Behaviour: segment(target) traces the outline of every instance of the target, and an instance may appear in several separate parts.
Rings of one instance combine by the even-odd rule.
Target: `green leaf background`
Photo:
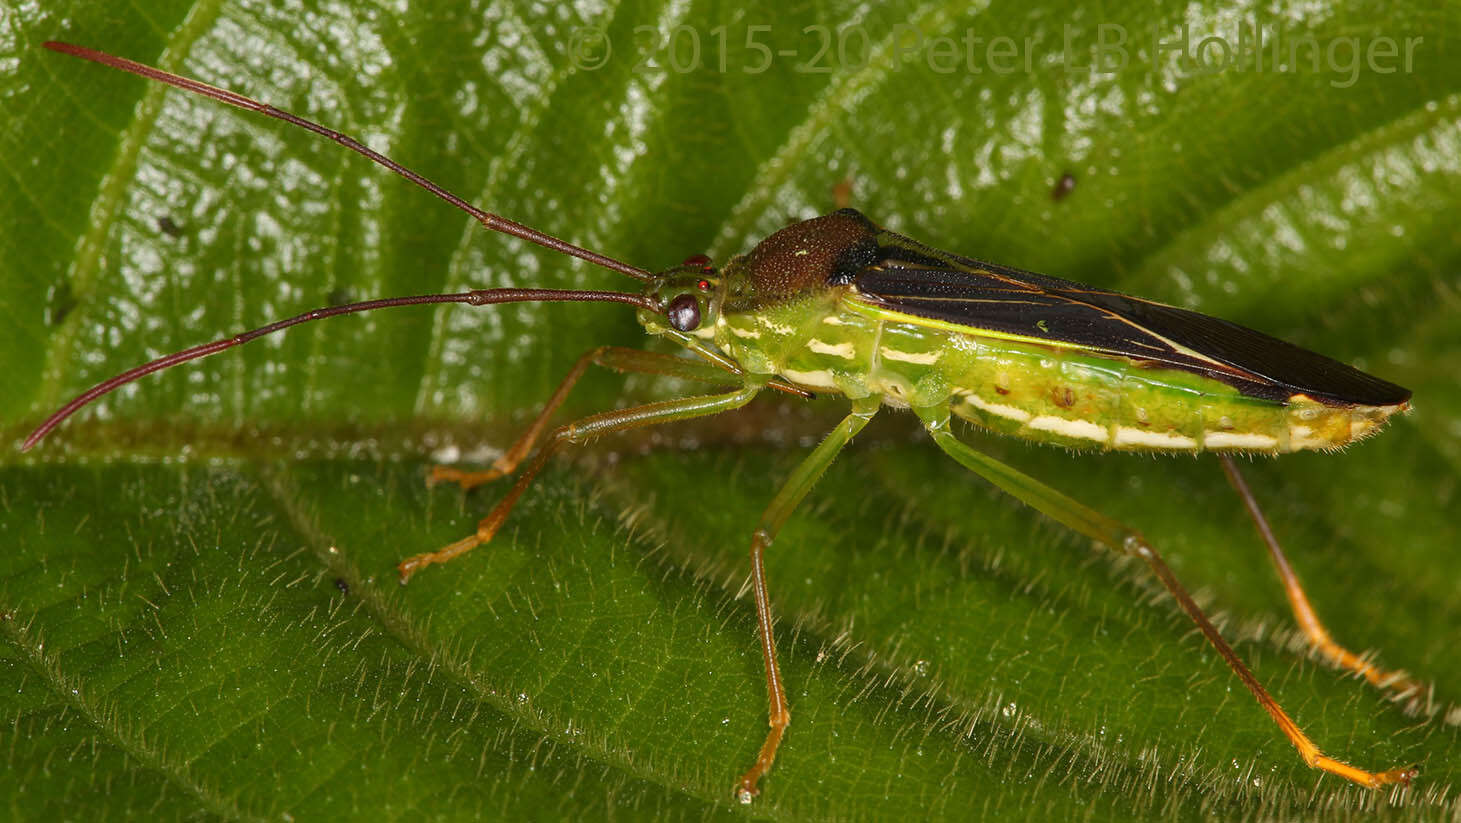
[[[1205,0],[1162,9],[1040,3],[597,4],[267,2],[61,3],[0,6],[0,304],[6,312],[0,422],[12,446],[0,464],[0,815],[17,819],[634,818],[1290,819],[1455,817],[1461,577],[1455,507],[1460,476],[1461,67],[1455,13],[1422,2],[1316,5]],[[32,455],[15,451],[26,430],[79,389],[146,358],[337,300],[509,284],[625,286],[620,278],[498,236],[338,147],[275,123],[40,49],[52,37],[100,47],[257,96],[350,132],[491,210],[652,269],[706,251],[723,260],[788,222],[833,209],[839,195],[891,227],[951,250],[1179,303],[1295,340],[1414,389],[1416,412],[1348,452],[1256,461],[1248,475],[1336,636],[1434,685],[1428,712],[1416,715],[1307,655],[1258,540],[1213,460],[1077,454],[969,433],[971,441],[1148,533],[1280,700],[1327,751],[1373,769],[1420,763],[1414,787],[1371,793],[1309,770],[1148,575],[1008,500],[947,461],[897,412],[870,428],[792,520],[767,561],[794,721],[762,799],[741,809],[731,795],[765,728],[763,681],[746,581],[748,533],[772,489],[845,406],[765,396],[737,415],[599,443],[547,472],[493,545],[397,587],[394,562],[468,534],[502,489],[426,489],[425,469],[438,458],[490,458],[528,420],[578,353],[595,343],[639,344],[629,313],[613,305],[398,311],[321,323],[140,382],[73,419]],[[1189,43],[1254,27],[1335,46],[1335,69],[1197,71],[1154,45],[1187,25]],[[916,37],[963,36],[1030,38],[1031,71],[998,72],[983,58],[945,73],[899,51]],[[580,414],[686,388],[597,373],[568,404]],[[1346,43],[1420,37],[1409,70],[1345,72]],[[1124,26],[1131,62],[1119,73],[1087,69],[1102,22]],[[748,29],[786,56],[756,74]],[[582,31],[605,36],[584,53],[603,66],[574,66]]]

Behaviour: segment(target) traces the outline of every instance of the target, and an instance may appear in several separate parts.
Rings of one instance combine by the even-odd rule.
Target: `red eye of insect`
[[[704,279],[702,279],[697,281],[697,288],[701,291],[709,291],[711,285],[709,281]]]

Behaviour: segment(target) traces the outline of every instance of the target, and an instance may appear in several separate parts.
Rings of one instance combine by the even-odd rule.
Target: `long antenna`
[[[599,253],[575,245],[474,206],[428,179],[364,145],[356,139],[268,104],[257,101],[237,93],[130,60],[69,43],[47,41],[42,45],[51,50],[81,58],[149,79],[155,80],[223,103],[285,121],[325,137],[396,173],[473,217],[488,229],[510,235],[644,281],[652,280],[652,273]]]
[[[495,288],[456,293],[421,295],[370,300],[316,309],[242,333],[159,357],[108,379],[78,395],[43,421],[24,441],[21,450],[28,451],[65,419],[100,397],[145,376],[185,362],[206,357],[305,322],[376,309],[427,304],[460,303],[476,306],[514,302],[611,302],[629,304],[656,314],[665,310],[655,298],[640,294],[606,291],[523,288]],[[478,208],[431,181],[362,144],[354,138],[251,98],[133,61],[72,44],[50,41],[43,44],[50,50],[75,56],[290,123],[325,137],[398,174],[473,217],[489,229],[510,235],[647,282],[655,278],[650,272],[559,239]]]
[[[390,307],[445,303],[461,303],[474,306],[515,302],[613,302],[629,304],[657,313],[663,310],[656,300],[645,295],[605,291],[516,288],[496,288],[457,293],[421,295],[370,300],[317,309],[226,338],[203,344],[160,357],[103,381],[74,398],[43,421],[24,441],[20,451],[27,451],[64,420],[96,399],[142,377],[178,364],[205,357],[302,323],[342,315]]]

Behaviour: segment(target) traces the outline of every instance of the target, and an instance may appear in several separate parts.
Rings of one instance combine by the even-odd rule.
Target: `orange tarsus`
[[[1427,687],[1404,672],[1382,669],[1336,642],[1318,616],[1251,490],[1230,456],[1223,455],[1221,461],[1226,476],[1237,493],[1266,546],[1289,601],[1295,619],[1311,645],[1333,665],[1363,677],[1376,687],[1390,693],[1400,700],[1416,700],[1427,691]]]

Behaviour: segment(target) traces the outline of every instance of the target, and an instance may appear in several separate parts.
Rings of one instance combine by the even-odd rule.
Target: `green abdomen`
[[[835,299],[777,307],[757,313],[726,316],[716,332],[717,343],[753,373],[774,374],[817,391],[840,393],[855,398],[879,395],[888,405],[921,407],[948,404],[954,413],[986,428],[1031,440],[1079,448],[1181,452],[1212,451],[1282,452],[1341,446],[1373,431],[1389,413],[1385,409],[1328,406],[1299,395],[1284,402],[1246,396],[1225,383],[1186,371],[1142,366],[1127,358],[975,333],[870,306],[849,292]]]

